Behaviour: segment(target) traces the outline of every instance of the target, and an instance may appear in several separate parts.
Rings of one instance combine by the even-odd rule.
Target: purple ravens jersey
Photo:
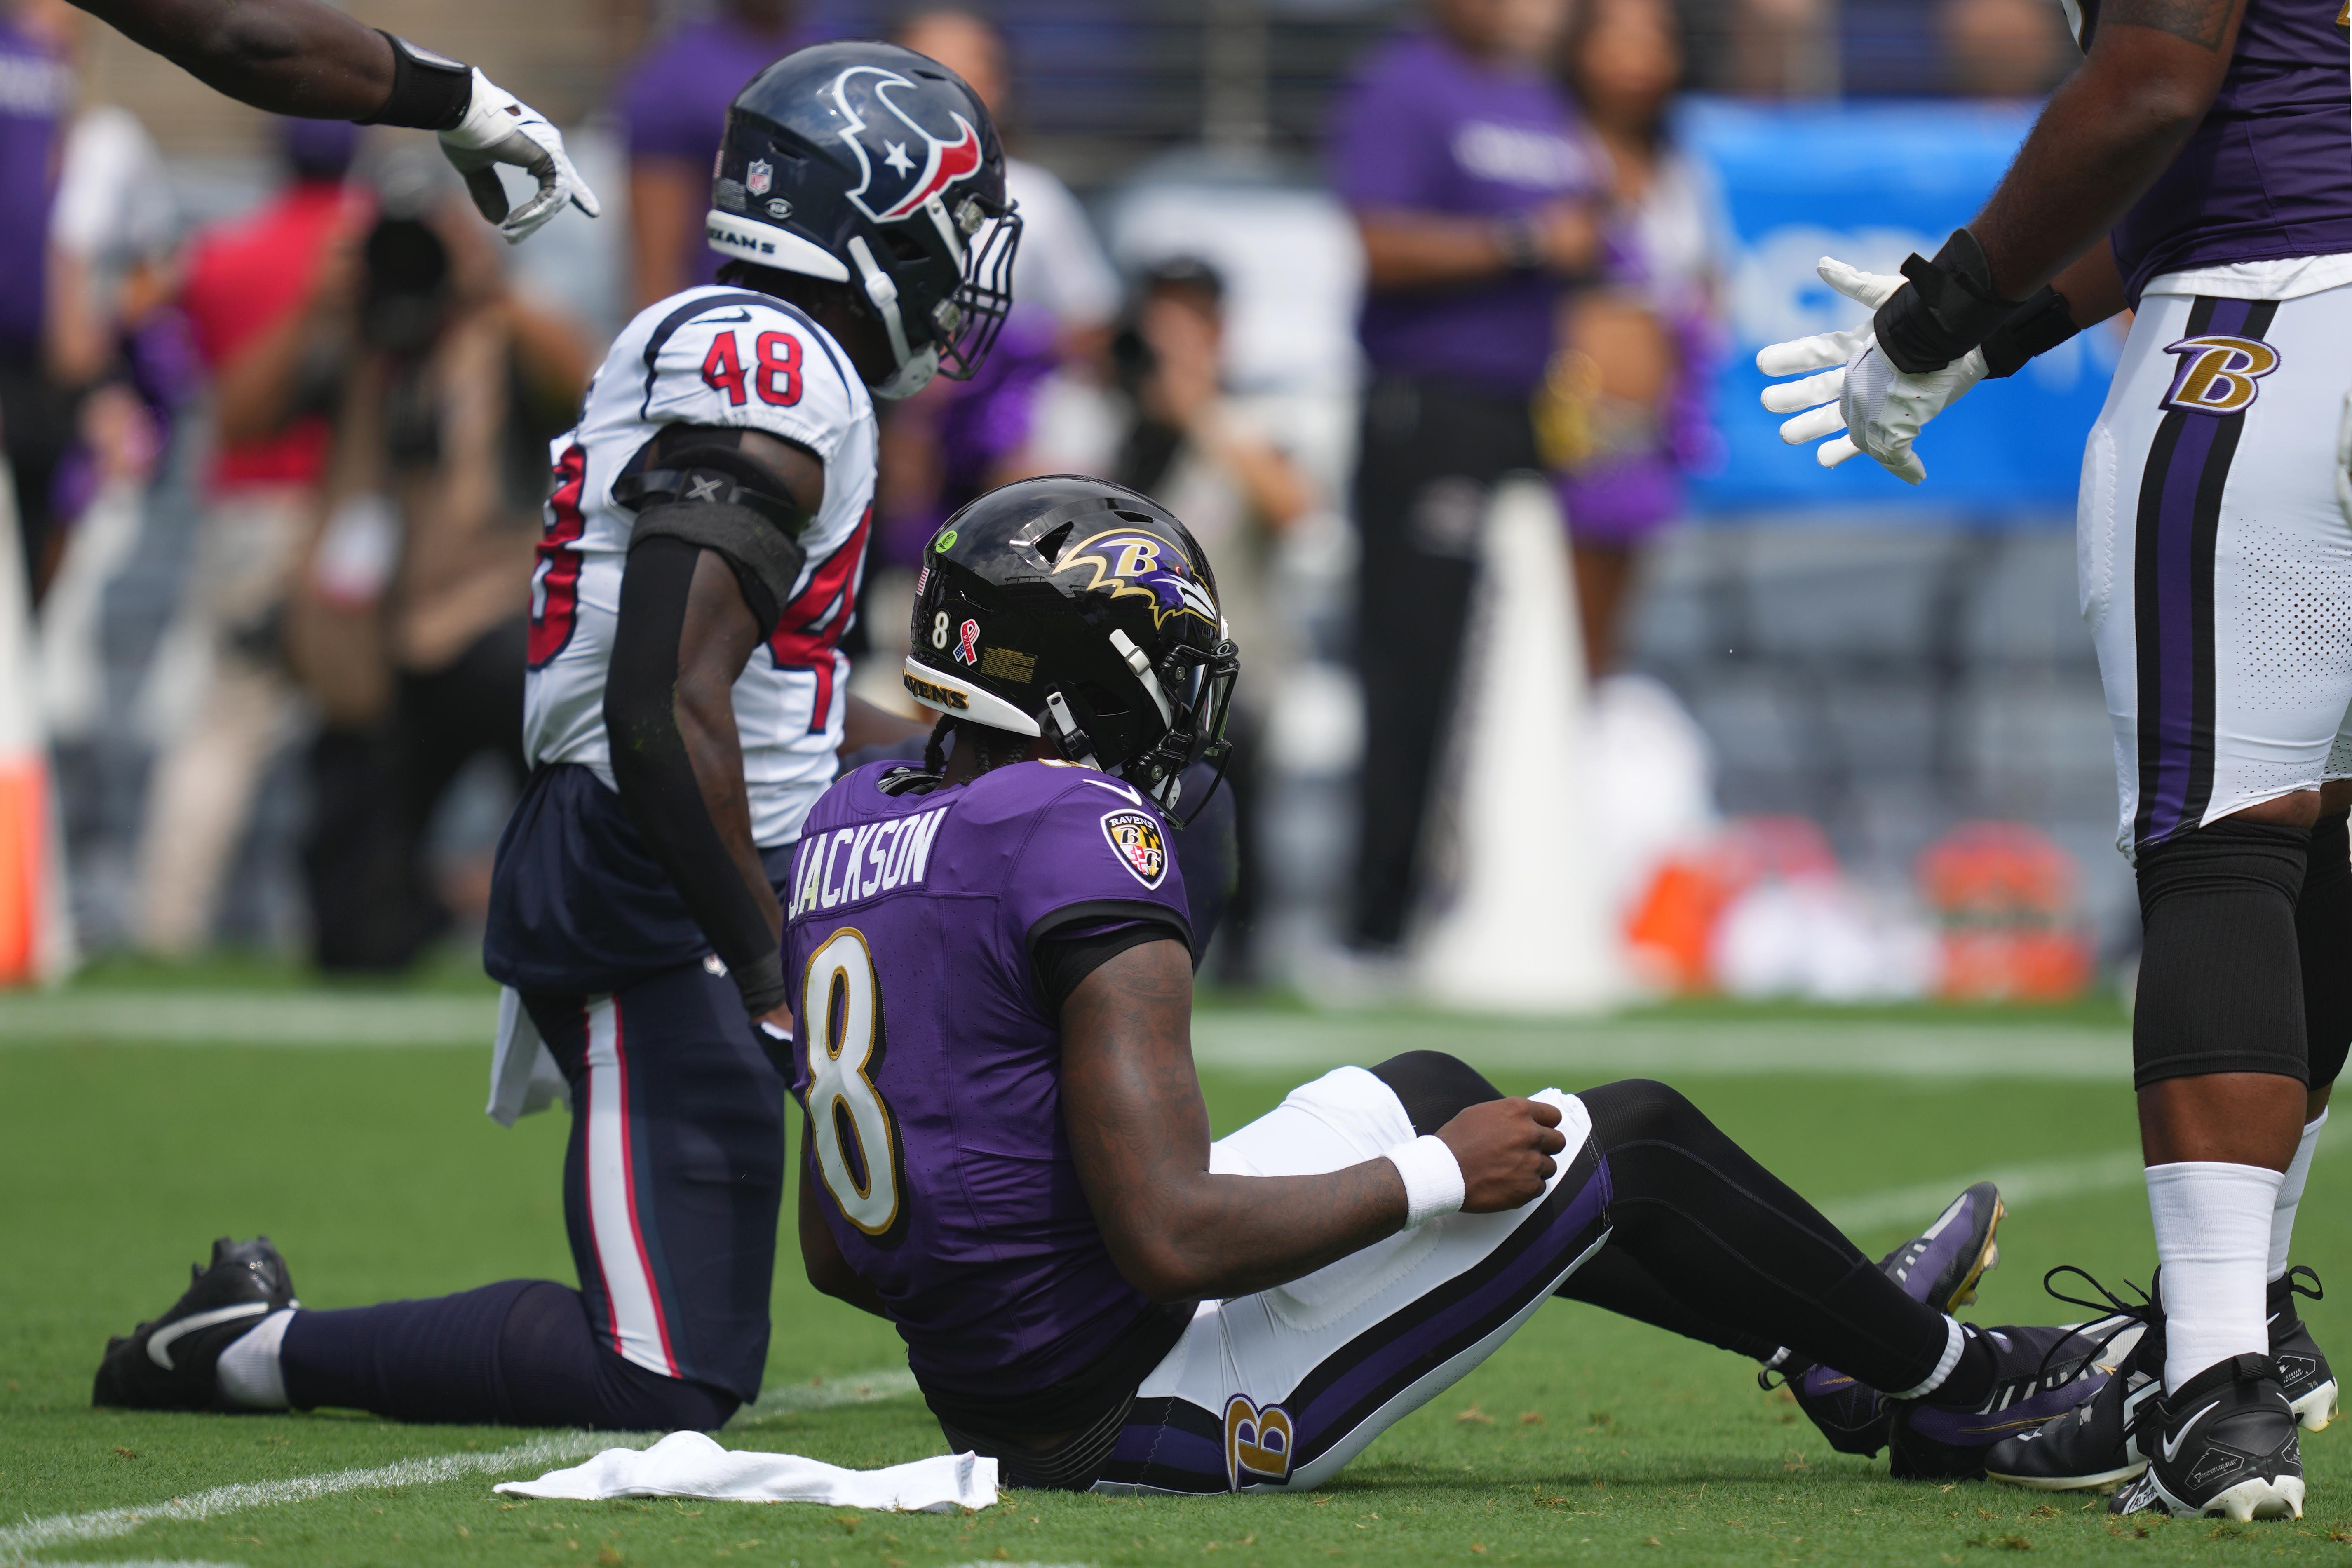
[[[2248,0],[2231,64],[2207,116],[2169,166],[2113,230],[2113,243],[2128,297],[2135,304],[2150,279],[2192,268],[2352,252],[2352,64],[2345,0]],[[2085,48],[2098,20],[2095,0],[2066,5]]]
[[[791,872],[784,963],[794,990],[793,1092],[810,1112],[809,1162],[822,1215],[850,1266],[879,1293],[907,1343],[911,1366],[927,1389],[981,1395],[1027,1394],[1080,1373],[1154,1310],[1113,1265],[1080,1184],[1061,1117],[1059,1025],[1037,996],[1033,949],[1046,936],[1089,934],[1143,921],[1167,924],[1190,942],[1185,895],[1163,817],[1141,792],[1090,768],[1029,761],[924,793],[890,794],[884,784],[901,765],[881,762],[855,771],[832,786],[809,815]]]

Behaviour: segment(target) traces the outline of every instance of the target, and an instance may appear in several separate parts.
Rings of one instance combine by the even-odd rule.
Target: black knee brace
[[[1394,1057],[1367,1069],[1389,1086],[1403,1104],[1417,1136],[1431,1136],[1467,1106],[1504,1098],[1500,1091],[1474,1068],[1452,1055],[1432,1050],[1415,1050]]]
[[[2294,912],[2302,980],[2308,1058],[2308,1085],[2315,1089],[2332,1085],[2343,1068],[2352,1043],[2352,840],[2345,816],[2326,816],[2311,829],[2307,868]]]
[[[2145,938],[2133,1025],[2136,1087],[2173,1078],[2233,1072],[2269,1073],[2306,1080],[2308,1067],[2296,910],[2305,885],[2311,834],[2304,828],[2227,819],[2140,849],[2137,868]]]

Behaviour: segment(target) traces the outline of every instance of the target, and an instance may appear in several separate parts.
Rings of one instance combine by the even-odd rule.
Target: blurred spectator
[[[1992,99],[2035,99],[2048,92],[2065,72],[2071,47],[2058,9],[2037,0],[1942,0],[1936,20],[1951,90],[1964,96]]]
[[[1835,96],[1842,89],[1842,63],[1837,30],[1839,7],[1823,0],[1727,0],[1727,58],[1717,75],[1729,92],[1753,98],[1816,98]],[[1917,0],[1895,0],[1904,9],[1916,5]]]
[[[629,205],[633,312],[687,288],[713,282],[721,259],[705,243],[703,220],[709,203],[712,161],[723,132],[727,109],[736,93],[765,67],[808,41],[796,27],[793,0],[722,0],[716,15],[678,27],[639,59],[619,87],[614,101],[625,127],[630,164]]]
[[[51,365],[63,386],[86,388],[75,422],[76,438],[60,463],[50,490],[60,546],[40,616],[40,679],[51,740],[62,743],[88,739],[108,718],[100,614],[105,587],[136,548],[142,522],[144,489],[162,455],[176,415],[200,390],[202,376],[183,317],[174,310],[178,219],[162,155],[137,116],[118,106],[100,105],[79,114],[68,133],[49,230],[47,319]]]
[[[52,374],[47,334],[47,241],[63,122],[75,97],[73,75],[66,58],[72,13],[58,0],[12,0],[0,9],[0,210],[8,219],[0,228],[0,434],[11,471],[26,579],[37,597],[51,562],[51,496],[57,468],[73,435],[73,402]]]
[[[1455,681],[1488,489],[1507,472],[1538,467],[1529,400],[1542,380],[1554,335],[1553,312],[1566,281],[1590,272],[1602,250],[1591,203],[1597,173],[1575,137],[1562,96],[1526,47],[1553,48],[1528,0],[1433,0],[1432,30],[1407,32],[1379,51],[1343,94],[1330,142],[1334,182],[1356,218],[1366,253],[1367,293],[1358,329],[1370,366],[1353,508],[1361,540],[1356,647],[1367,702],[1351,945],[1370,952],[1392,949],[1402,938],[1417,886],[1416,859],[1433,773]]]
[[[1559,472],[1561,505],[1570,529],[1588,676],[1598,680],[1614,667],[1618,627],[1641,542],[1684,510],[1683,471],[1712,460],[1717,438],[1706,416],[1709,374],[1717,353],[1719,234],[1717,195],[1706,168],[1674,147],[1667,119],[1684,68],[1678,22],[1668,0],[1586,0],[1578,7],[1562,51],[1562,74],[1586,121],[1607,175],[1616,252],[1607,285],[1579,292],[1562,308],[1562,341],[1538,407],[1546,456]]]
[[[1015,257],[1013,288],[1016,303],[1041,306],[1054,315],[1070,356],[1088,356],[1100,349],[1120,302],[1118,279],[1079,202],[1057,176],[1041,166],[1017,157],[1006,157],[1006,188],[1024,219],[1020,246]],[[972,11],[952,6],[917,10],[892,31],[892,40],[936,59],[963,78],[973,88],[1007,139],[1017,139],[1017,124],[1010,100],[1012,75],[1004,37],[994,26]]]
[[[1237,742],[1226,779],[1235,796],[1238,878],[1224,911],[1223,979],[1244,985],[1256,980],[1253,929],[1264,882],[1259,756],[1269,696],[1301,654],[1295,624],[1272,603],[1272,553],[1276,540],[1316,505],[1310,486],[1286,455],[1260,437],[1219,384],[1223,346],[1223,282],[1216,270],[1199,259],[1175,258],[1156,265],[1141,281],[1132,316],[1112,342],[1113,362],[1130,418],[1106,476],[1153,497],[1184,521],[1212,562],[1230,635],[1244,653],[1246,675],[1236,689],[1231,731]]]
[[[462,769],[478,755],[494,757],[519,790],[529,586],[551,439],[572,417],[591,371],[589,349],[571,323],[535,309],[508,290],[488,233],[460,199],[432,205],[392,194],[360,250],[355,287],[327,295],[311,319],[320,340],[343,344],[333,447],[314,537],[290,601],[286,639],[289,660],[325,721],[310,749],[312,819],[303,853],[318,963],[327,971],[399,969],[450,923],[451,912],[426,858],[426,828]],[[454,889],[477,910],[488,889],[485,866],[479,889]]]
[[[364,218],[367,205],[344,185],[360,132],[343,121],[283,120],[277,129],[288,182],[259,211],[209,230],[195,240],[180,299],[201,356],[214,375],[217,450],[179,614],[157,654],[145,703],[166,731],[142,824],[134,940],[158,952],[189,952],[207,940],[223,874],[240,839],[259,779],[296,714],[294,691],[277,654],[288,574],[331,438],[321,407],[331,384],[308,317],[328,253]]]

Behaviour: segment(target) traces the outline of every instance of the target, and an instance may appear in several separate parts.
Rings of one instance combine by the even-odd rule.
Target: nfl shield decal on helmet
[[[1170,860],[1162,828],[1156,818],[1144,811],[1117,808],[1102,817],[1103,831],[1111,848],[1124,865],[1147,889],[1156,889],[1164,880]]]
[[[749,163],[745,183],[747,191],[753,196],[764,195],[772,186],[772,166],[767,161],[755,159]]]

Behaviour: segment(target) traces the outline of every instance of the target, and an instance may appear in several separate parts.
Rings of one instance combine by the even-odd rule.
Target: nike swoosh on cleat
[[[2204,1416],[2218,1408],[2220,1401],[2216,1400],[2201,1409],[2187,1422],[2177,1435],[2164,1440],[2161,1446],[2164,1458],[2168,1464],[2175,1459],[2179,1449],[2192,1429]]]
[[[238,1319],[267,1314],[270,1310],[268,1302],[245,1303],[194,1314],[151,1333],[146,1348],[150,1359],[165,1371],[176,1370],[168,1350],[171,1343],[187,1333]]]

